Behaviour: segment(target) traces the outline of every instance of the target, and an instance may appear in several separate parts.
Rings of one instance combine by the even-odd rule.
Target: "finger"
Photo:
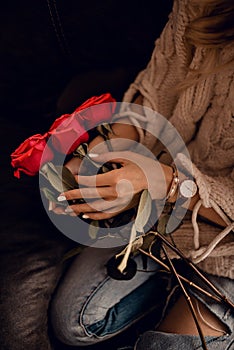
[[[104,164],[104,163],[108,162],[119,163],[123,165],[125,164],[128,159],[129,161],[129,159],[131,152],[106,152],[108,153],[99,154],[91,153],[89,154],[90,158],[94,160],[96,163],[96,161]]]
[[[124,206],[122,205],[118,205],[111,208],[111,211],[110,209],[106,211],[88,212],[86,212],[83,216],[84,219],[100,220],[109,219],[114,217],[131,208],[135,207],[138,202],[137,197],[136,200],[133,201],[129,204]]]
[[[64,196],[67,200],[83,199],[87,199],[102,198],[108,201],[116,199],[118,196],[118,194],[114,188],[110,187],[97,187],[99,188],[87,187],[89,188],[84,188],[72,190],[65,192],[58,197],[63,199]]]
[[[85,219],[98,220],[103,220],[113,218],[115,216],[116,216],[122,212],[121,210],[117,210],[117,207],[114,213],[104,212],[88,213],[85,214],[83,218]]]
[[[65,208],[59,207],[55,207],[53,210],[54,213],[58,215],[66,215],[66,213],[64,209]]]
[[[67,213],[76,213],[78,216],[80,213],[84,213],[84,214],[88,213],[103,212],[107,212],[111,215],[115,214],[115,209],[118,204],[119,210],[120,208],[124,209],[127,205],[126,203],[124,204],[118,203],[115,201],[111,201],[97,200],[99,201],[94,201],[90,203],[78,204],[71,205],[66,208],[65,211]]]

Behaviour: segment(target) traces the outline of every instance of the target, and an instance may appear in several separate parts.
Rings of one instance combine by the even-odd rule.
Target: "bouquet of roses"
[[[49,201],[57,202],[57,195],[65,190],[70,190],[79,187],[73,175],[66,167],[55,164],[59,154],[64,159],[73,155],[81,158],[87,155],[87,144],[95,135],[100,134],[106,139],[108,133],[112,131],[111,127],[108,123],[110,122],[116,106],[116,100],[108,93],[99,96],[96,96],[89,99],[80,106],[71,114],[65,114],[55,120],[47,132],[42,135],[38,134],[32,136],[25,140],[11,155],[11,164],[14,169],[14,176],[20,178],[21,172],[33,177],[40,172],[47,181],[46,187],[41,188],[44,194]],[[99,167],[96,163],[89,159],[95,167]],[[107,170],[104,166],[103,171]]]

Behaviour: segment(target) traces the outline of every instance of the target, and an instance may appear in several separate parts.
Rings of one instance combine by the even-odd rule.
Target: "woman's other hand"
[[[163,199],[166,195],[167,191],[172,179],[172,168],[160,163],[156,160],[133,152],[126,151],[122,152],[112,152],[100,155],[90,154],[94,161],[103,164],[107,162],[117,164],[121,167],[108,172],[104,174],[89,176],[85,176],[79,175],[76,177],[79,184],[80,188],[60,194],[68,200],[85,199],[87,203],[70,205],[65,211],[73,216],[83,214],[83,217],[98,220],[110,218],[132,207],[137,205],[140,193],[145,189],[149,189],[152,199]]]

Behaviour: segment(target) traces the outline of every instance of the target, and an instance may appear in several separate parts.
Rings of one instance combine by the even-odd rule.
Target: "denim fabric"
[[[107,276],[105,265],[109,259],[117,252],[117,249],[109,249],[87,248],[75,261],[65,276],[52,302],[51,311],[51,315],[53,327],[58,338],[65,343],[72,345],[84,345],[96,343],[101,340],[107,339],[112,337],[131,325],[152,310],[162,304],[162,299],[166,294],[163,290],[164,281],[159,282],[156,277],[158,266],[155,262],[150,259],[147,267],[147,271],[142,271],[142,261],[141,256],[134,257],[139,270],[136,274],[134,278],[128,281],[121,281],[115,280]]]
[[[140,336],[135,346],[134,350],[159,350],[163,349],[172,350],[198,350],[202,349],[200,337],[198,336],[188,335],[172,334],[154,331],[149,331]],[[205,297],[200,293],[191,289],[191,293],[202,302],[226,325],[229,330],[228,334],[219,337],[213,336],[205,337],[206,342],[209,350],[234,350],[234,336],[233,332],[234,328],[234,311],[224,304],[218,303],[207,297]],[[219,291],[233,302],[234,300],[234,284],[231,279],[207,275],[209,279],[219,290]],[[205,288],[205,284],[199,281],[196,275],[190,275],[194,282]],[[184,267],[184,271],[186,276],[186,270]]]
[[[160,350],[164,349],[169,350],[202,350],[201,342],[199,336],[174,334],[152,331],[150,331],[143,334],[138,340],[134,350]],[[225,335],[218,337],[217,336],[211,337],[205,337],[206,343],[209,350],[234,350],[234,344],[233,335]]]
[[[158,265],[150,259],[148,263],[148,272],[143,272],[141,256],[136,256],[135,260],[139,270],[133,279],[128,281],[118,281],[106,276],[105,263],[116,253],[116,249],[107,249],[87,248],[75,261],[66,275],[54,299],[52,306],[52,322],[57,337],[62,341],[71,345],[84,345],[93,344],[108,339],[121,332],[155,308],[159,310],[159,317],[161,317],[163,307],[174,302],[175,298],[167,298],[166,286],[170,281],[170,295],[174,295],[174,282],[168,277],[164,279],[159,277],[166,276],[158,274]],[[136,350],[159,349],[174,349],[183,350],[201,349],[200,337],[196,336],[169,334],[152,331],[143,334],[138,340]],[[233,315],[227,307],[207,300],[193,291],[194,295],[203,301],[212,312],[226,324],[229,330],[229,334],[221,337],[207,337],[208,349],[232,350],[233,334]],[[233,282],[225,278],[217,278],[209,276],[224,294],[232,299],[234,295]],[[160,320],[155,320],[155,324]]]
[[[125,328],[154,309],[158,307],[157,301],[163,302],[161,296],[163,289],[161,284],[160,289],[157,284],[158,280],[157,273],[156,276],[151,277],[137,288],[130,293],[125,297],[121,299],[119,303],[110,308],[106,314],[105,318],[87,327],[87,331],[90,335],[95,334],[96,336],[103,337],[109,334],[117,333]]]

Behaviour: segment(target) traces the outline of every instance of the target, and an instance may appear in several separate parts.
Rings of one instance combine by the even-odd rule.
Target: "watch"
[[[196,194],[198,189],[196,184],[194,180],[190,179],[185,179],[180,183],[179,188],[180,195],[185,198],[192,198]]]

